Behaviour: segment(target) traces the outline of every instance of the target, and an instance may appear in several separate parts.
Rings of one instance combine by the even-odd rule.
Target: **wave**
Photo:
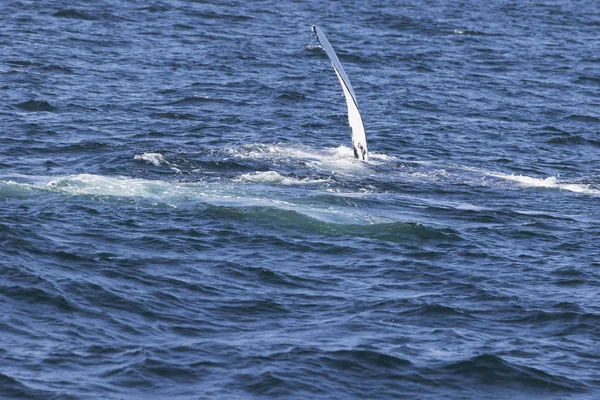
[[[302,93],[298,91],[290,90],[288,90],[277,96],[276,99],[283,102],[290,102],[294,103],[306,100],[306,96]]]
[[[6,60],[5,63],[11,66],[18,67],[41,66],[43,65],[40,63],[27,60]]]
[[[55,16],[54,17],[79,20],[94,21],[98,19],[94,16],[89,15],[83,12],[72,9],[66,9],[64,10],[60,10],[51,15]]]
[[[9,375],[0,372],[0,396],[10,398],[22,398],[31,399],[35,398],[46,399],[63,397],[52,391],[39,389],[31,387],[19,380]]]
[[[144,153],[140,155],[135,155],[134,158],[136,160],[141,160],[146,161],[156,166],[161,166],[159,165],[164,164],[168,165],[169,164],[161,153]]]
[[[53,112],[59,109],[46,101],[40,100],[30,100],[28,101],[16,104],[14,106],[26,111],[31,112]]]
[[[153,118],[162,119],[186,120],[192,120],[196,119],[196,116],[192,114],[187,113],[171,112],[164,112],[160,113],[158,112],[151,115]]]
[[[463,36],[461,35],[468,36],[479,36],[498,37],[503,36],[502,34],[498,33],[484,32],[484,31],[465,29],[454,29],[453,34]]]
[[[589,144],[595,146],[600,146],[600,141],[586,138],[578,135],[572,135],[574,136],[560,137],[553,137],[545,142],[551,144],[566,145],[576,145]]]
[[[181,169],[178,168],[168,161],[166,159],[162,154],[158,153],[142,153],[144,154],[135,155],[134,160],[144,161],[158,167],[162,165],[169,167],[177,173],[182,173]]]
[[[600,122],[600,118],[598,117],[589,115],[571,114],[564,118],[571,121],[572,121],[595,123],[596,123]]]
[[[193,96],[187,97],[167,103],[166,105],[194,105],[204,103],[210,103],[214,102],[225,103],[230,103],[233,101],[226,99],[216,98],[208,96],[195,95]]]
[[[532,367],[513,364],[502,358],[496,355],[484,354],[446,365],[442,369],[462,379],[467,379],[493,386],[498,386],[502,389],[521,389],[526,388],[532,391],[549,393],[564,392],[580,392],[585,391],[585,384],[562,376],[552,375],[546,372]]]

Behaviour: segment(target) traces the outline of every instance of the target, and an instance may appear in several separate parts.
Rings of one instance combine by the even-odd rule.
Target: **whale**
[[[368,161],[368,151],[365,130],[362,117],[358,107],[355,93],[343,67],[338,57],[324,32],[314,24],[312,30],[322,48],[328,57],[330,61],[342,87],[343,93],[345,97],[348,109],[348,118],[351,129],[351,137],[354,156],[361,161]]]

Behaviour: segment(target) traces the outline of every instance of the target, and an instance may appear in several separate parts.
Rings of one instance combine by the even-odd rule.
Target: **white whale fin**
[[[368,161],[368,154],[365,130],[362,118],[358,106],[355,94],[345,71],[330,43],[322,30],[313,24],[312,29],[319,42],[329,58],[342,87],[348,108],[348,118],[352,133],[352,143],[355,157],[364,161]]]

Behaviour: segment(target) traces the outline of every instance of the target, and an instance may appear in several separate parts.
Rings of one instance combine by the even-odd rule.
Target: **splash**
[[[277,172],[273,171],[266,171],[264,172],[254,172],[241,175],[235,180],[242,182],[258,183],[275,184],[279,184],[288,186],[295,185],[305,185],[323,183],[331,181],[329,178],[325,179],[296,178],[284,176]]]
[[[138,160],[145,161],[157,167],[162,165],[170,167],[173,170],[178,173],[181,173],[181,170],[168,161],[166,159],[162,154],[158,153],[142,153],[144,154],[134,156],[134,160]]]
[[[383,154],[369,152],[370,159],[369,163],[360,162],[354,157],[354,153],[352,149],[345,146],[341,146],[329,148],[315,149],[307,146],[282,144],[276,144],[252,144],[239,147],[229,148],[224,150],[226,157],[241,160],[261,160],[268,161],[273,164],[302,163],[320,172],[332,173],[351,174],[369,171],[370,166],[383,164],[387,162],[395,160],[396,158]]]
[[[140,155],[135,155],[134,158],[136,160],[142,160],[150,163],[156,166],[160,166],[161,164],[170,165],[166,160],[162,154],[158,153],[144,153]]]

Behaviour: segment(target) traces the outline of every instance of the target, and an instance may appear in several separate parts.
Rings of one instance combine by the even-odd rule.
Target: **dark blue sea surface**
[[[190,399],[290,398],[295,399],[592,399],[600,397],[600,5],[598,1],[283,1],[6,1],[0,7],[0,399]],[[336,50],[354,87],[367,129],[370,162],[356,161],[352,154],[345,99],[332,67],[310,30],[313,23],[321,27]]]

